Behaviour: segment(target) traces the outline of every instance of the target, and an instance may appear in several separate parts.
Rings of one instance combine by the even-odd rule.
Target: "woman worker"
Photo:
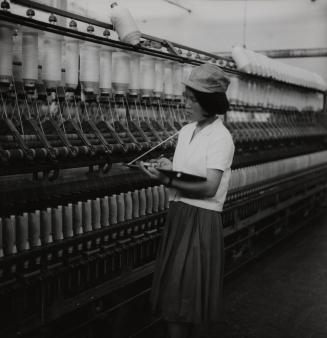
[[[234,145],[231,135],[217,114],[224,115],[228,109],[229,105],[225,94],[229,81],[224,72],[217,66],[210,64],[205,64],[194,68],[185,84],[186,88],[186,108],[193,122],[183,127],[180,131],[172,164],[167,158],[158,159],[153,167],[145,168],[141,162],[140,166],[149,176],[160,181],[170,188],[170,204],[157,258],[151,295],[151,299],[154,310],[160,310],[167,325],[169,338],[182,338],[190,337],[195,325],[218,321],[222,302],[222,289],[224,258],[222,224],[221,215],[228,188],[234,151]],[[157,170],[156,166],[199,176],[207,177],[204,182],[188,182],[170,178]]]

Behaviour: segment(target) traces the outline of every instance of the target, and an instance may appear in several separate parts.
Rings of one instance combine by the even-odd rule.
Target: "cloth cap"
[[[218,66],[207,63],[206,63],[194,68],[190,74],[188,79],[183,82],[183,84],[191,88],[200,92],[211,93],[217,92],[222,93],[226,92],[228,86],[230,82],[224,71],[221,70]]]

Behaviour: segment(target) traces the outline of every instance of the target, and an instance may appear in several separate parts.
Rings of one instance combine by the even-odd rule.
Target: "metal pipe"
[[[285,49],[267,50],[263,50],[255,51],[255,52],[266,55],[267,56],[271,58],[295,58],[316,57],[326,57],[327,55],[327,48],[304,48],[300,49]],[[218,52],[214,54],[225,57],[229,57],[231,56],[231,52]]]
[[[265,55],[271,58],[295,58],[316,57],[326,57],[327,55],[327,48],[305,48],[301,49],[291,49],[271,50],[267,50],[259,51],[257,52]]]

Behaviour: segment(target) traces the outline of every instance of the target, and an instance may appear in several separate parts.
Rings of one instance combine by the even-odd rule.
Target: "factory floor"
[[[225,282],[224,295],[224,312],[219,323],[205,330],[201,329],[201,334],[196,336],[203,338],[292,338],[327,338],[327,206],[326,213],[299,231],[289,239],[276,246],[263,257],[249,265],[242,271]],[[165,337],[162,324],[158,324],[155,328],[142,337],[161,338]]]

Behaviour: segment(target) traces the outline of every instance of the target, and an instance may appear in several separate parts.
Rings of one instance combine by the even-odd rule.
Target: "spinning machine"
[[[147,300],[155,258],[168,204],[167,189],[138,170],[123,165],[146,152],[145,160],[162,155],[172,157],[176,141],[175,134],[187,122],[181,81],[188,76],[193,66],[205,61],[220,65],[230,77],[231,83],[228,92],[230,109],[224,119],[233,136],[236,148],[229,191],[223,213],[227,275],[293,232],[317,215],[326,201],[327,173],[326,84],[315,74],[289,68],[274,61],[241,48],[233,49],[233,59],[227,59],[168,41],[142,34],[140,44],[132,45],[118,40],[111,25],[27,0],[1,1],[0,22],[0,322],[0,337],[100,337],[105,336],[124,337],[141,330],[153,319],[148,310]],[[15,14],[17,8],[24,9],[26,16]],[[48,21],[39,18],[46,13]]]

